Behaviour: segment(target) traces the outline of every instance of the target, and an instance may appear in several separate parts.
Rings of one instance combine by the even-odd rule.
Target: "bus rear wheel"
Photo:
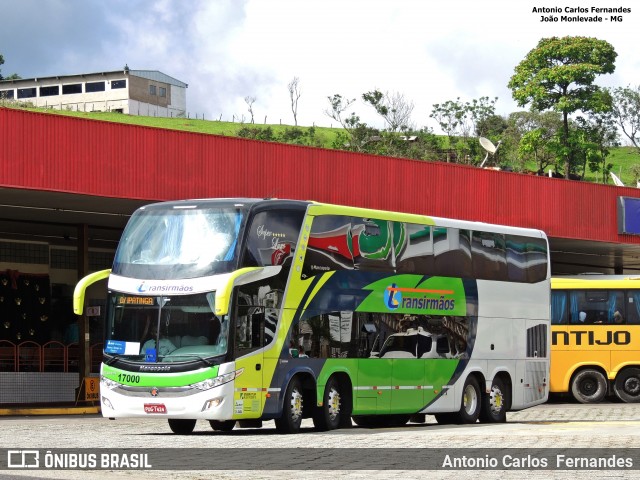
[[[626,368],[617,375],[614,385],[614,391],[619,399],[627,403],[636,403],[640,402],[640,369],[636,368]]]
[[[489,393],[485,395],[482,402],[482,406],[480,414],[480,421],[488,423],[502,423],[506,422],[506,412],[509,407],[508,392],[505,387],[504,383],[500,378],[496,377],[493,382]]]
[[[335,377],[331,377],[327,383],[324,390],[322,407],[316,407],[313,417],[314,424],[317,430],[326,431],[336,429],[341,425],[344,406],[343,401],[342,389],[338,381]]]
[[[577,373],[572,381],[571,390],[572,394],[577,401],[581,403],[597,403],[603,400],[607,392],[607,380],[603,374],[600,371],[592,369],[585,369]]]
[[[187,435],[192,433],[194,429],[196,424],[196,420],[184,419],[168,419],[168,423],[170,428],[173,433],[183,435]]]
[[[297,433],[299,432],[303,416],[303,393],[300,381],[294,377],[290,382],[286,390],[284,401],[282,417],[275,419],[276,429],[282,433]]]

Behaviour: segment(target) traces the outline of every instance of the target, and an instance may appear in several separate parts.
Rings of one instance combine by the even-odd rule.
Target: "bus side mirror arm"
[[[87,288],[95,283],[108,277],[111,272],[111,269],[105,269],[88,275],[82,278],[77,284],[74,290],[73,299],[73,310],[76,315],[82,315],[84,310],[84,305],[85,295]]]

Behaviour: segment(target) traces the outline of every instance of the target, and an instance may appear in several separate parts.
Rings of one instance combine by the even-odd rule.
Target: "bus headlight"
[[[239,370],[218,376],[214,378],[204,380],[195,384],[189,386],[200,390],[208,390],[219,386],[229,382],[240,376],[243,373],[244,369],[239,369]]]
[[[101,385],[109,389],[113,389],[117,387],[121,386],[121,384],[110,379],[104,376],[100,376],[100,381]]]

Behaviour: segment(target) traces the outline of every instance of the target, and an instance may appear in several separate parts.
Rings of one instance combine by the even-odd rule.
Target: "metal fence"
[[[78,372],[80,352],[78,343],[64,344],[54,340],[41,345],[32,341],[25,341],[17,344],[6,340],[0,340],[0,372],[61,372],[65,373],[72,372]],[[103,347],[103,343],[97,343],[90,346],[90,373],[99,373]]]

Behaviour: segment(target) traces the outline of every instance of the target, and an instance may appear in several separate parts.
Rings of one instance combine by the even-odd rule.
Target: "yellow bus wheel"
[[[571,383],[571,390],[572,394],[577,401],[581,403],[597,403],[603,400],[607,392],[607,380],[602,372],[594,369],[585,369],[578,372],[574,377]]]
[[[614,391],[621,400],[628,403],[635,403],[640,402],[640,369],[636,368],[626,368],[617,375],[614,385]]]

